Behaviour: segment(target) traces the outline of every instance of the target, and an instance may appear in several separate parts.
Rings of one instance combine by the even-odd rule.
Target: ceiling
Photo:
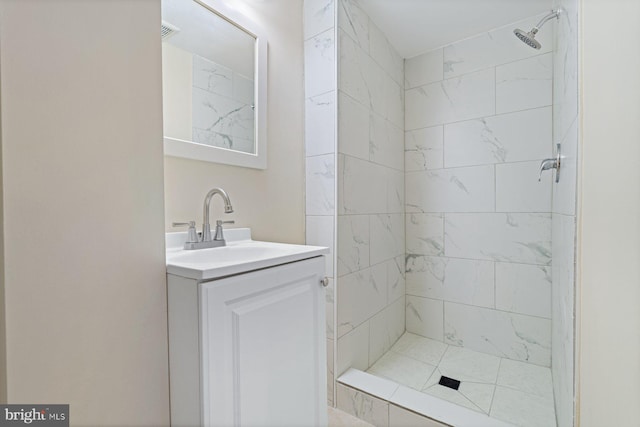
[[[391,43],[404,58],[410,58],[456,41],[539,14],[550,11],[554,0],[359,0],[358,3],[380,29],[384,32]]]

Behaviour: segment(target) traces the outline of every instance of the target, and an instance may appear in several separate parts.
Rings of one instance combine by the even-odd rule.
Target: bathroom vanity
[[[187,233],[167,233],[167,264],[171,421],[173,426],[240,426],[244,425],[297,426],[326,426],[326,382],[324,256],[328,248],[252,241],[248,229],[224,230],[228,242],[226,247],[188,251],[181,248]]]

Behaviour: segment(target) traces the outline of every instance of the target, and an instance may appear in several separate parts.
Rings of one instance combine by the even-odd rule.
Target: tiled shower
[[[559,2],[565,12],[559,21],[538,34],[543,50],[531,50],[511,35],[514,27],[529,28],[539,20],[539,15],[406,59],[401,58],[356,0],[305,0],[305,51],[307,191],[307,243],[331,246],[326,275],[332,278],[327,303],[329,366],[329,404],[335,404],[334,381],[349,368],[367,371],[402,338],[417,337],[519,363],[552,368],[555,414],[559,427],[573,425],[573,291],[577,133],[577,8],[575,0]],[[552,156],[557,143],[562,143],[563,165],[561,181],[555,185],[549,172],[538,182],[539,161]]]

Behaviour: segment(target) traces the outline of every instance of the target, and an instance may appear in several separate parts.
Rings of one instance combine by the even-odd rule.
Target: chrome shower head
[[[520,29],[515,29],[514,34],[523,42],[529,46],[533,48],[538,50],[541,48],[541,44],[535,39],[535,37],[540,28],[549,20],[553,18],[558,18],[563,11],[562,9],[552,10],[549,14],[542,18],[538,24],[532,28],[531,32],[526,32]]]
[[[541,48],[541,44],[535,39],[535,33],[532,31],[536,30],[535,28],[530,32],[525,32],[520,29],[515,29],[514,34],[523,42],[529,46],[533,48],[538,50]]]

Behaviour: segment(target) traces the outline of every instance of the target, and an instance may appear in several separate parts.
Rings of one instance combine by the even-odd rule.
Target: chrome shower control
[[[556,157],[543,160],[540,167],[539,178],[538,180],[540,183],[543,171],[551,169],[556,169],[556,175],[555,182],[558,183],[560,178],[561,156],[561,145],[557,143],[557,148]]]

